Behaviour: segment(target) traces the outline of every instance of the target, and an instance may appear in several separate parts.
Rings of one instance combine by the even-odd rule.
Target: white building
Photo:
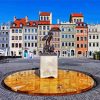
[[[93,57],[93,53],[97,51],[100,51],[100,24],[93,25],[92,23],[92,25],[88,25],[88,57]]]
[[[23,26],[25,26],[27,21],[28,21],[28,17],[26,16],[25,18],[17,19],[15,18],[17,17],[14,17],[14,21],[11,25],[10,30],[10,56],[22,56],[23,44]]]
[[[23,38],[23,58],[33,58],[33,57],[38,55],[37,50],[37,35],[38,29],[37,31],[38,27],[38,22],[36,21],[28,21],[26,24],[26,26],[24,26],[23,31],[24,31]]]

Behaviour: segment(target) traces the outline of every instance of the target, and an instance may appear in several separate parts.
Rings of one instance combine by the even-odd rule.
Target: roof
[[[53,27],[52,26],[51,31],[62,31],[58,28],[60,27]]]
[[[50,25],[50,21],[38,21],[38,24],[41,25]]]
[[[17,19],[12,23],[11,27],[14,28],[20,28],[20,24],[22,24],[24,27],[26,24],[26,19],[24,18],[20,18],[22,19]],[[12,25],[15,24],[15,27]]]
[[[83,17],[83,14],[81,13],[73,13],[72,12],[71,17]]]
[[[37,27],[38,25],[38,21],[28,21],[26,24],[26,26],[33,27]],[[29,24],[30,25],[27,24],[28,22]]]
[[[40,12],[40,16],[50,16],[50,13],[48,12]]]

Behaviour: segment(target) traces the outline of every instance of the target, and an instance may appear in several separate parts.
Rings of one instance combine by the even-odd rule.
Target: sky
[[[69,21],[69,17],[71,13],[83,13],[86,24],[87,23],[91,24],[100,23],[100,0],[0,0],[0,24],[4,22],[6,22],[13,21],[13,17],[16,16],[18,18],[25,18],[23,17],[28,16],[29,20],[38,20],[39,18],[39,11],[44,12],[52,12],[53,20],[54,25],[57,21],[57,19],[60,19],[60,21],[67,21],[65,22]]]

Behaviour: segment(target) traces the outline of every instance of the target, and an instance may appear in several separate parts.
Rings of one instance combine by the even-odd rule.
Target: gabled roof
[[[72,12],[71,17],[83,17],[83,14],[81,13],[73,13]]]
[[[48,12],[40,12],[40,16],[50,16],[50,13]]]
[[[22,24],[24,27],[26,24],[26,19],[24,18],[20,18],[22,19],[17,19],[12,23],[11,28],[20,28],[20,24]],[[15,27],[12,25],[15,24]]]
[[[38,25],[38,21],[29,21],[26,23],[26,26],[33,27],[37,27]],[[29,24],[28,26],[27,24],[28,22]]]

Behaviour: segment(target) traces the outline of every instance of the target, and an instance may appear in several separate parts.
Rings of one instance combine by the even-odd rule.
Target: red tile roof
[[[27,22],[26,25],[26,26],[33,27],[37,27],[38,25],[38,21],[31,21]],[[29,24],[28,26],[27,23],[29,23]]]
[[[17,19],[12,23],[11,28],[19,28],[21,23],[24,27],[26,24],[26,19],[24,18],[20,19]],[[15,27],[13,27],[13,24],[15,24]]]
[[[38,24],[41,25],[50,25],[50,21],[38,21]]]
[[[53,27],[52,26],[51,31],[60,31],[59,27]]]
[[[50,16],[50,13],[48,12],[42,12],[41,11],[40,16]]]
[[[70,15],[73,17],[83,17],[83,14],[79,13],[74,13]]]

